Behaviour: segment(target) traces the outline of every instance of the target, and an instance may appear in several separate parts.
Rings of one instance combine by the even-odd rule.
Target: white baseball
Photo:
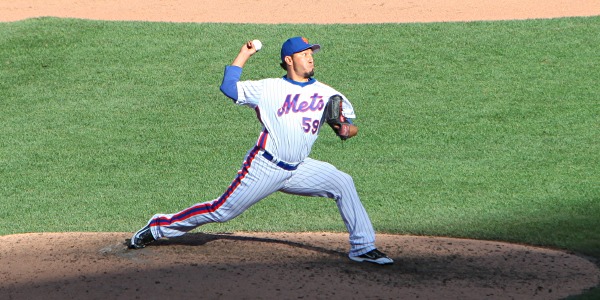
[[[254,46],[254,47],[256,50],[257,51],[261,50],[262,46],[262,42],[259,40],[253,40],[252,42]]]

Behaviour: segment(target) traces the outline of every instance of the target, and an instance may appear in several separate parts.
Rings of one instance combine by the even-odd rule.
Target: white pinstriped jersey
[[[310,153],[313,144],[318,136],[323,109],[329,97],[339,93],[343,99],[343,115],[347,118],[355,118],[354,109],[346,97],[329,86],[313,79],[307,84],[291,82],[284,78],[271,78],[255,81],[241,81],[237,82],[238,96],[237,104],[248,106],[255,109],[263,128],[262,132],[256,144],[281,160],[291,163],[298,163],[303,161]]]

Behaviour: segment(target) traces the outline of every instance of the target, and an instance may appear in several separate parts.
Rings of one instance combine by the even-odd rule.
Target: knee
[[[217,223],[224,223],[234,218],[229,215],[223,214],[218,210],[213,214],[213,221]]]
[[[352,176],[344,172],[340,172],[339,175],[339,181],[338,181],[342,187],[354,187],[354,182]]]
[[[345,195],[350,194],[356,194],[356,190],[353,179],[349,174],[340,171],[337,177],[337,180],[335,180],[335,186],[334,190],[337,197],[333,197],[335,198],[342,197]]]
[[[231,220],[238,216],[241,213],[233,213],[230,209],[226,209],[222,207],[218,209],[213,213],[213,221],[217,223],[223,223]]]

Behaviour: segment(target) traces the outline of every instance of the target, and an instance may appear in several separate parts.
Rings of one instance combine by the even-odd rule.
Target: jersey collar
[[[287,77],[287,75],[284,75],[283,78],[286,81],[293,84],[297,85],[301,87],[304,87],[308,85],[312,84],[316,82],[316,79],[312,78],[312,77],[306,82],[300,82],[292,80]]]

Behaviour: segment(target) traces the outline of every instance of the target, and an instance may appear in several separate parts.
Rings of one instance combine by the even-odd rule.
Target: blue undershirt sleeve
[[[226,66],[224,72],[222,83],[220,87],[221,92],[228,97],[234,101],[237,101],[238,96],[237,83],[240,80],[242,72],[242,68],[237,66]]]

